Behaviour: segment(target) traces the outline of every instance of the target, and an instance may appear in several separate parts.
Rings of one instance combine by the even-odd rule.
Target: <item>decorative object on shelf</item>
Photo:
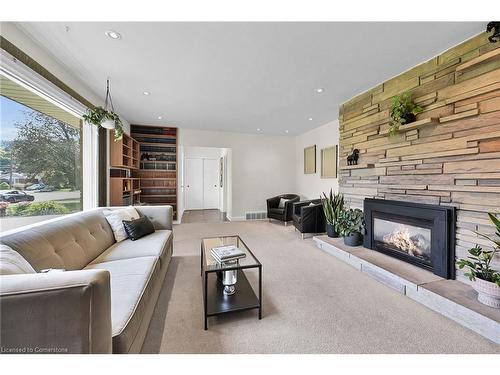
[[[359,246],[363,244],[363,236],[365,224],[364,221],[364,213],[359,209],[352,209],[343,210],[340,215],[338,226],[339,230],[339,234],[344,237],[344,243],[349,246]]]
[[[492,21],[487,24],[486,31],[488,33],[493,31],[492,35],[489,36],[488,39],[491,43],[495,43],[499,41],[500,41],[500,21]]]
[[[87,114],[83,115],[83,119],[87,122],[97,126],[100,126],[106,129],[114,130],[115,137],[115,141],[120,140],[123,135],[123,125],[118,115],[114,112],[114,108],[110,92],[109,85],[109,78],[107,81],[107,86],[105,102],[104,108],[102,107],[96,107],[93,109],[88,109]],[[108,102],[111,107],[111,110],[108,110]]]
[[[304,149],[304,174],[315,174],[316,172],[316,145],[314,145]]]
[[[338,154],[338,144],[333,146],[321,149],[321,178],[337,178]]]
[[[344,196],[338,193],[334,194],[331,189],[328,197],[325,193],[323,193],[324,199],[322,200],[323,208],[326,220],[326,229],[328,237],[335,238],[339,238],[339,219],[341,214],[344,209]]]
[[[414,122],[416,119],[416,115],[422,112],[422,108],[414,103],[412,100],[410,92],[405,92],[392,98],[392,103],[390,113],[391,119],[389,131],[389,135],[393,136],[397,134],[400,126]]]
[[[470,255],[465,259],[461,259],[456,263],[460,269],[468,267],[469,271],[463,274],[473,282],[472,286],[478,293],[478,301],[488,306],[496,308],[500,308],[500,271],[491,268],[490,263],[494,259],[495,255],[500,249],[500,220],[492,213],[487,213],[496,230],[495,235],[496,238],[492,238],[486,235],[476,232],[480,236],[485,238],[492,242],[493,250],[484,250],[478,245],[468,251]]]
[[[359,149],[354,149],[351,154],[347,156],[347,165],[356,165],[358,164],[359,154]]]

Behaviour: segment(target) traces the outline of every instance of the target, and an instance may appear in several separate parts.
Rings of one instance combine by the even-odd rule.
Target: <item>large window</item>
[[[3,231],[61,215],[82,210],[82,182],[81,123],[80,119],[45,99],[1,75],[0,76],[0,224]]]

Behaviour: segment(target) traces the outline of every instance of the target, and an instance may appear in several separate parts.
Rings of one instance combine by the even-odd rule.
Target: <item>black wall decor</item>
[[[365,198],[364,203],[364,208],[366,231],[364,242],[365,247],[378,251],[431,271],[435,274],[447,279],[455,279],[455,239],[456,215],[454,207],[378,199]],[[390,244],[376,239],[375,232],[375,222],[377,220],[426,229],[430,231],[430,253],[428,259],[400,251]],[[410,240],[406,236],[406,241]]]
[[[489,36],[488,39],[490,42],[495,43],[499,41],[500,41],[500,21],[492,21],[487,24],[486,32],[492,32],[492,35]]]
[[[359,150],[358,149],[354,149],[351,154],[347,156],[347,165],[357,165],[358,163],[359,154]]]

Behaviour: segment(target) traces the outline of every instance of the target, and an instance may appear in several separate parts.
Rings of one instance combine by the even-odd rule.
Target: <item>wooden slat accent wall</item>
[[[476,243],[488,248],[489,243],[475,234],[476,230],[486,233],[494,233],[487,217],[487,212],[500,212],[500,52],[500,44],[487,42],[487,34],[482,33],[352,99],[340,106],[340,190],[352,207],[362,208],[363,198],[367,197],[456,206],[457,211],[456,257],[464,257],[468,249]],[[389,126],[389,110],[393,96],[407,90],[411,91],[413,99],[425,109],[416,119],[422,122],[390,138],[386,133]],[[365,167],[352,169],[345,168],[347,155],[356,147],[360,152],[359,164]],[[500,255],[494,261],[496,268],[500,267]],[[458,278],[463,279],[461,271],[457,271]]]

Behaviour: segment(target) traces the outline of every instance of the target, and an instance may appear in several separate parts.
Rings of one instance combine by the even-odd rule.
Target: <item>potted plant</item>
[[[328,237],[335,238],[339,237],[339,232],[338,223],[340,215],[344,208],[344,198],[342,194],[333,194],[332,189],[331,189],[328,197],[325,193],[323,193],[324,199],[322,200],[323,208],[326,220],[326,229]]]
[[[110,92],[110,87],[109,80],[108,78],[106,92],[105,103],[104,107],[96,107],[92,109],[88,108],[87,114],[83,115],[84,120],[89,123],[97,126],[101,126],[106,129],[114,129],[115,141],[120,140],[123,135],[123,125],[118,115],[114,111],[113,103]],[[108,110],[108,102],[111,108],[112,109]]]
[[[342,210],[339,220],[339,234],[344,237],[344,243],[349,246],[358,246],[363,243],[364,223],[364,213],[359,209],[354,209]]]
[[[478,293],[478,301],[488,306],[496,308],[500,308],[500,272],[490,267],[490,265],[495,255],[500,249],[500,220],[492,213],[488,213],[489,217],[496,229],[495,238],[491,238],[476,231],[476,233],[492,242],[493,250],[484,250],[478,245],[468,251],[470,255],[465,259],[458,260],[457,264],[460,269],[468,267],[469,271],[463,274],[473,282],[472,286]]]
[[[83,115],[84,120],[89,123],[97,126],[101,126],[107,129],[115,129],[115,141],[121,139],[123,135],[123,126],[121,121],[118,115],[112,111],[108,111],[102,107],[96,107],[96,108],[88,110],[87,114]]]
[[[392,103],[390,113],[391,119],[389,131],[389,135],[392,136],[396,135],[401,125],[408,124],[415,121],[416,115],[422,112],[422,108],[414,103],[411,98],[411,92],[404,92],[403,94],[397,95],[392,99]]]

